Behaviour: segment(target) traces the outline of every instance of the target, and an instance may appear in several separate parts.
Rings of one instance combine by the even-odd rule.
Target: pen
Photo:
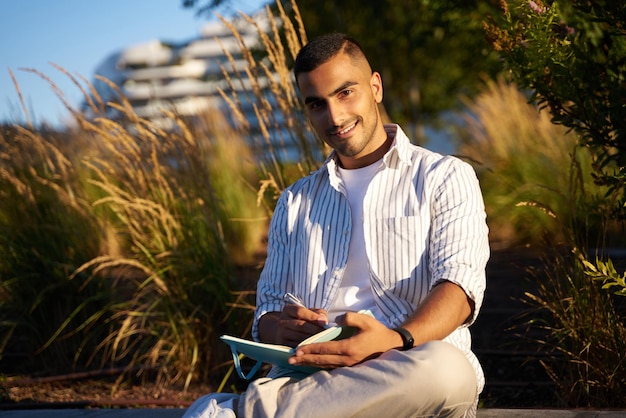
[[[309,309],[307,307],[302,300],[298,297],[288,292],[283,296],[283,300],[288,303]],[[336,323],[330,323],[326,322],[328,323],[323,324],[323,327],[327,329],[336,326]]]
[[[288,292],[284,294],[283,300],[288,303],[297,305],[301,307],[306,307],[304,303],[301,299],[294,295]]]

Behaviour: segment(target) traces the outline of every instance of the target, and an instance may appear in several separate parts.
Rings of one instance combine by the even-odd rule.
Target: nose
[[[342,126],[343,120],[343,109],[339,103],[329,101],[327,105],[327,115],[329,123],[333,126]]]

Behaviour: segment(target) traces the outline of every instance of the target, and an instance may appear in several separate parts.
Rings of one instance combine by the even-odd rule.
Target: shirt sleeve
[[[288,291],[289,261],[289,249],[288,242],[289,238],[288,227],[288,202],[290,193],[287,189],[280,197],[275,208],[270,224],[268,234],[267,257],[257,285],[256,306],[252,330],[252,336],[254,340],[259,341],[258,321],[265,313],[281,311],[283,307],[283,295]]]
[[[442,160],[441,174],[435,177],[434,193],[432,203],[432,223],[430,253],[431,287],[445,280],[456,284],[462,288],[475,305],[473,315],[464,325],[468,326],[475,321],[482,304],[486,284],[485,269],[489,254],[488,232],[485,209],[477,177],[472,167],[468,164],[454,157],[448,157]]]

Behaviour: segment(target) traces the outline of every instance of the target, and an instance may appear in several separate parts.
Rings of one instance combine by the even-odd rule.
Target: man
[[[267,260],[258,284],[253,337],[260,341],[294,346],[332,321],[358,328],[357,334],[347,339],[303,346],[289,359],[292,364],[314,366],[324,369],[306,377],[274,367],[267,377],[255,380],[240,397],[209,395],[211,404],[203,416],[230,416],[257,417],[372,417],[473,416],[484,381],[482,370],[470,347],[471,341],[468,327],[478,315],[485,287],[485,266],[489,254],[484,207],[476,176],[470,166],[454,157],[442,156],[411,144],[398,125],[384,125],[378,108],[383,96],[381,76],[372,70],[359,44],[342,34],[329,34],[313,40],[298,53],[294,67],[297,84],[313,129],[334,151],[320,169],[290,186],[279,198],[270,227]],[[284,302],[285,293],[297,294],[304,306]],[[188,416],[203,409],[198,405],[189,409]],[[355,313],[368,308],[374,316]]]

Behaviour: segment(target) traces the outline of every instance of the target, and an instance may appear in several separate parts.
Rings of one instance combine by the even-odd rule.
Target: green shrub
[[[575,0],[567,2],[513,0],[500,2],[503,12],[484,24],[488,38],[503,60],[512,79],[523,88],[531,90],[531,100],[550,112],[553,123],[572,130],[576,135],[576,143],[589,153],[589,161],[582,160],[570,172],[575,180],[588,169],[602,193],[590,193],[584,182],[572,182],[567,192],[576,216],[560,220],[569,239],[564,241],[565,249],[547,265],[543,274],[537,276],[539,287],[537,294],[527,294],[528,301],[546,316],[547,338],[536,342],[562,354],[545,365],[559,388],[565,404],[569,406],[623,407],[626,391],[623,369],[626,358],[625,347],[623,298],[610,294],[623,295],[624,275],[617,272],[608,256],[612,245],[624,245],[624,225],[626,206],[626,155],[624,144],[626,109],[623,100],[626,92],[624,59],[626,55],[626,10],[619,2]]]
[[[601,286],[619,289],[623,280],[610,262],[596,261],[599,268],[585,260],[594,247],[602,253],[604,238],[614,228],[619,235],[620,228],[610,221],[611,205],[603,201],[607,188],[595,184],[592,176],[591,159],[586,150],[577,146],[577,135],[551,122],[547,111],[538,111],[514,85],[501,81],[488,84],[486,91],[467,106],[473,115],[468,121],[468,139],[459,152],[476,162],[484,196],[493,244],[507,246],[518,244],[532,245],[546,253],[542,268],[529,270],[536,283],[536,291],[526,293],[524,299],[533,311],[523,318],[522,335],[541,336],[532,342],[552,355],[542,362],[550,377],[555,383],[564,406],[587,407],[623,407],[626,396],[626,381],[621,370],[626,362],[626,328],[622,301],[603,290]]]
[[[563,405],[571,407],[606,408],[626,408],[626,375],[623,371],[626,363],[626,323],[624,315],[624,298],[614,296],[602,289],[600,284],[586,273],[585,260],[581,254],[573,263],[571,256],[550,252],[547,256],[544,268],[535,272],[537,290],[526,294],[526,299],[532,308],[534,314],[527,324],[529,335],[545,335],[545,339],[536,340],[537,345],[552,355],[541,362],[556,385]]]

